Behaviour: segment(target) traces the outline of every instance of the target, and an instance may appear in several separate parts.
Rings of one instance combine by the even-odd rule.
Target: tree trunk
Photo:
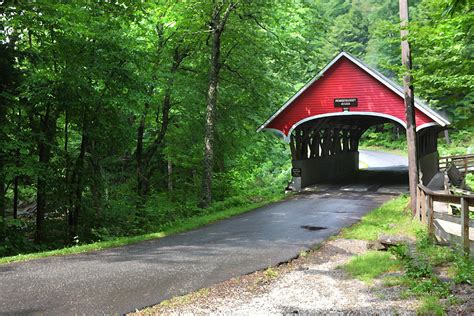
[[[215,109],[217,101],[218,87],[219,62],[220,46],[220,33],[215,32],[213,35],[213,41],[209,79],[209,84],[207,96],[207,102],[205,124],[204,153],[204,167],[202,189],[202,206],[207,207],[211,203],[212,197],[212,187],[213,163],[214,127]]]
[[[65,193],[67,201],[65,203],[65,209],[66,225],[68,233],[66,237],[65,243],[69,243],[69,225],[70,215],[72,211],[72,203],[73,205],[72,196],[70,190],[70,186],[71,180],[70,176],[71,168],[69,152],[69,112],[67,106],[65,110],[64,134],[64,142],[65,176]]]
[[[88,123],[87,121],[88,117],[86,113],[87,109],[83,108],[83,128],[81,141],[80,152],[76,160],[74,170],[71,179],[72,180],[71,187],[72,191],[70,200],[72,201],[73,207],[68,217],[69,221],[69,241],[73,243],[77,236],[78,228],[79,217],[82,210],[82,203],[83,181],[84,171],[85,157],[87,149],[88,143]]]
[[[36,225],[35,242],[40,243],[43,239],[43,224],[45,216],[46,206],[47,182],[44,175],[40,174],[37,179],[36,212]],[[40,140],[39,149],[39,153],[38,153],[40,165],[45,169],[49,163],[49,146]]]
[[[19,177],[17,174],[14,179],[13,196],[13,218],[16,219],[17,219],[18,212],[19,196]],[[19,151],[17,149],[16,153],[17,165],[18,168]]]
[[[170,159],[168,159],[167,169],[168,177],[168,184],[167,182],[168,187],[168,191],[172,191],[173,189],[173,181],[172,176],[173,170],[172,163]]]
[[[20,175],[19,177],[18,172],[20,165],[20,150],[18,147],[15,151],[15,165],[17,169],[15,179],[14,177],[13,200],[13,219],[17,219],[18,215],[19,195],[19,189]],[[22,115],[21,108],[19,108],[17,125],[17,131],[18,135],[21,135],[21,129]]]
[[[146,119],[149,107],[149,103],[145,103],[144,111],[141,117],[139,127],[137,133],[136,161],[137,167],[137,193],[139,197],[143,197],[145,190],[146,192],[146,184],[147,182],[144,174],[143,141],[145,126]]]
[[[4,219],[6,218],[6,214],[5,207],[6,207],[5,188],[6,187],[5,182],[4,176],[1,173],[0,176],[0,216],[3,220]],[[0,162],[1,164],[1,160]]]
[[[4,147],[2,143],[6,140],[6,136],[1,127],[0,130],[0,217],[4,219],[6,216],[6,182],[5,175],[6,173],[4,169],[6,157],[4,150]],[[0,127],[5,126],[6,118],[6,112],[3,105],[0,105]]]
[[[155,169],[152,165],[152,161],[159,148],[163,143],[165,138],[170,121],[170,113],[172,106],[172,96],[175,74],[180,68],[180,66],[184,60],[188,55],[188,48],[181,48],[177,46],[174,51],[173,60],[170,71],[170,76],[166,85],[165,91],[162,104],[162,109],[157,111],[156,121],[159,125],[161,113],[161,126],[152,144],[144,152],[143,143],[143,135],[145,128],[145,121],[144,119],[149,105],[146,105],[145,116],[142,117],[138,131],[137,143],[137,147],[136,151],[137,155],[137,172],[139,196],[144,196],[148,194],[149,188],[149,180]]]
[[[91,190],[93,201],[93,206],[95,213],[95,217],[99,218],[102,212],[104,197],[104,182],[103,171],[102,166],[100,162],[100,158],[96,149],[96,142],[91,140],[90,150],[91,148],[91,155],[89,160],[91,168],[92,173],[92,177]]]
[[[214,158],[214,141],[215,115],[218,95],[219,73],[222,65],[220,60],[221,50],[221,36],[227,21],[230,14],[235,8],[235,4],[231,2],[221,16],[223,6],[215,5],[210,25],[211,27],[211,44],[210,65],[207,98],[206,114],[205,121],[204,154],[204,165],[202,183],[202,196],[200,205],[204,208],[209,206],[212,200],[212,182]]]

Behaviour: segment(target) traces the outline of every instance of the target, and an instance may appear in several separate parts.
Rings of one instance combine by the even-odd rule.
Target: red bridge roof
[[[351,55],[342,51],[338,56],[331,61],[319,74],[310,81],[291,98],[271,117],[260,127],[259,131],[263,129],[272,130],[281,134],[287,139],[292,130],[301,124],[307,121],[324,117],[348,115],[363,115],[384,117],[397,122],[404,127],[406,126],[403,88],[397,84]],[[423,101],[415,99],[415,114],[417,130],[431,126],[445,127],[450,122],[430,108]],[[356,99],[357,105],[344,108],[335,106],[335,99],[341,98]]]

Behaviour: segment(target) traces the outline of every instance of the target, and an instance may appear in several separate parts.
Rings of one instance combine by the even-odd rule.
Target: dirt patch
[[[444,300],[446,305],[448,305],[447,311],[447,315],[474,315],[474,286],[467,284],[458,284],[453,287],[452,291],[452,295],[456,297],[457,301],[456,304],[449,304],[448,300]]]
[[[420,303],[414,299],[400,299],[402,289],[397,287],[385,287],[382,282],[376,282],[372,285],[350,278],[343,270],[336,268],[347,262],[354,256],[367,251],[367,242],[358,240],[338,239],[325,242],[320,249],[307,253],[303,253],[299,258],[287,263],[264,271],[260,271],[244,276],[235,278],[196,292],[164,302],[154,307],[140,311],[135,315],[162,314],[191,314],[195,315],[214,314],[229,314],[240,315],[259,314],[339,314],[364,315],[370,314],[397,315],[407,315],[416,314],[416,310]]]

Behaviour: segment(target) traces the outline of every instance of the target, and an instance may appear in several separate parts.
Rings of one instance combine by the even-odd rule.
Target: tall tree
[[[214,158],[214,132],[217,101],[218,101],[219,76],[222,65],[221,56],[221,38],[230,15],[236,8],[237,4],[231,1],[219,1],[214,3],[211,19],[209,23],[210,39],[210,53],[209,64],[210,62],[207,96],[207,101],[205,123],[204,150],[204,168],[202,182],[202,194],[201,207],[207,207],[212,202],[212,182]]]

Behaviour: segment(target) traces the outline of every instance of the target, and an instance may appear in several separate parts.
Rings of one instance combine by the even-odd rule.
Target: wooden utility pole
[[[408,23],[409,17],[408,0],[399,0],[399,4],[401,25],[401,32],[400,30],[401,40],[402,62],[404,69],[403,83],[406,120],[406,129],[408,153],[408,161],[410,200],[411,208],[414,216],[416,209],[416,190],[418,183],[417,147],[416,144],[416,133],[415,110],[411,70],[412,68],[410,48],[408,40]]]

